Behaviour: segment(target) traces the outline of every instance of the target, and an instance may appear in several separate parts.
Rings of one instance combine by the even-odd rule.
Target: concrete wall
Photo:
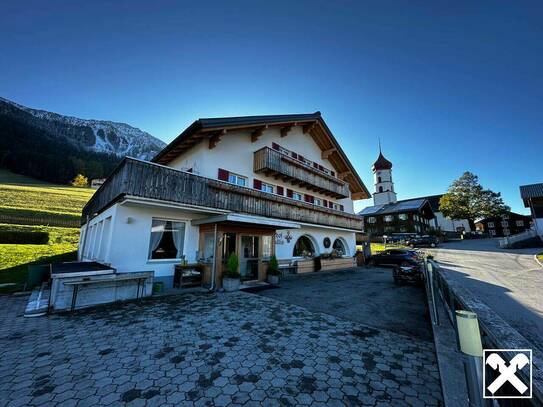
[[[207,140],[200,143],[182,155],[173,160],[169,165],[175,168],[186,170],[192,168],[195,173],[211,178],[217,179],[219,167],[248,178],[248,187],[253,187],[253,182],[255,178],[273,185],[277,185],[304,193],[308,193],[319,198],[333,201],[343,205],[346,212],[354,213],[353,203],[350,198],[335,200],[302,187],[294,186],[289,183],[259,174],[253,173],[253,153],[264,147],[271,147],[274,142],[285,148],[301,154],[306,158],[337,172],[328,159],[322,159],[322,152],[309,134],[304,134],[301,126],[296,126],[289,132],[288,136],[281,138],[280,129],[275,127],[265,130],[260,138],[255,142],[251,142],[251,131],[229,131],[213,149],[209,150]]]

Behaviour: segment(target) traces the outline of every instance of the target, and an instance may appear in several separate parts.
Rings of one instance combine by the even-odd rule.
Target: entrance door
[[[258,280],[259,246],[259,236],[241,236],[240,267],[241,281]]]

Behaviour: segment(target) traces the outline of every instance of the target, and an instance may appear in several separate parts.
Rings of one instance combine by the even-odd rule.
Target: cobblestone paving
[[[151,300],[79,312],[74,315],[58,315],[36,318],[22,318],[26,297],[0,296],[0,405],[73,406],[119,405],[142,406],[174,405],[181,406],[283,406],[306,405],[316,406],[365,405],[440,405],[441,395],[432,343],[371,328],[268,298],[245,293],[228,294],[195,294]]]

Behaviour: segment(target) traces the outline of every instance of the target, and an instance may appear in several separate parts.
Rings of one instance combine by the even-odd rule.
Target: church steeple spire
[[[397,201],[396,193],[394,191],[394,185],[392,181],[392,163],[384,157],[382,153],[381,142],[379,137],[379,155],[372,167],[374,175],[375,191],[373,195],[375,205],[379,205],[393,203]]]

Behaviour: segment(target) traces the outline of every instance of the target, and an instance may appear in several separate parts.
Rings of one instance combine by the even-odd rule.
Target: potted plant
[[[267,274],[268,278],[268,282],[273,285],[278,285],[279,283],[279,279],[280,275],[279,266],[277,259],[274,254],[270,258],[268,266]]]
[[[223,277],[223,286],[224,290],[228,292],[237,291],[240,285],[240,275],[238,271],[238,267],[239,263],[237,255],[235,253],[231,253],[227,260],[226,269],[227,269]]]

